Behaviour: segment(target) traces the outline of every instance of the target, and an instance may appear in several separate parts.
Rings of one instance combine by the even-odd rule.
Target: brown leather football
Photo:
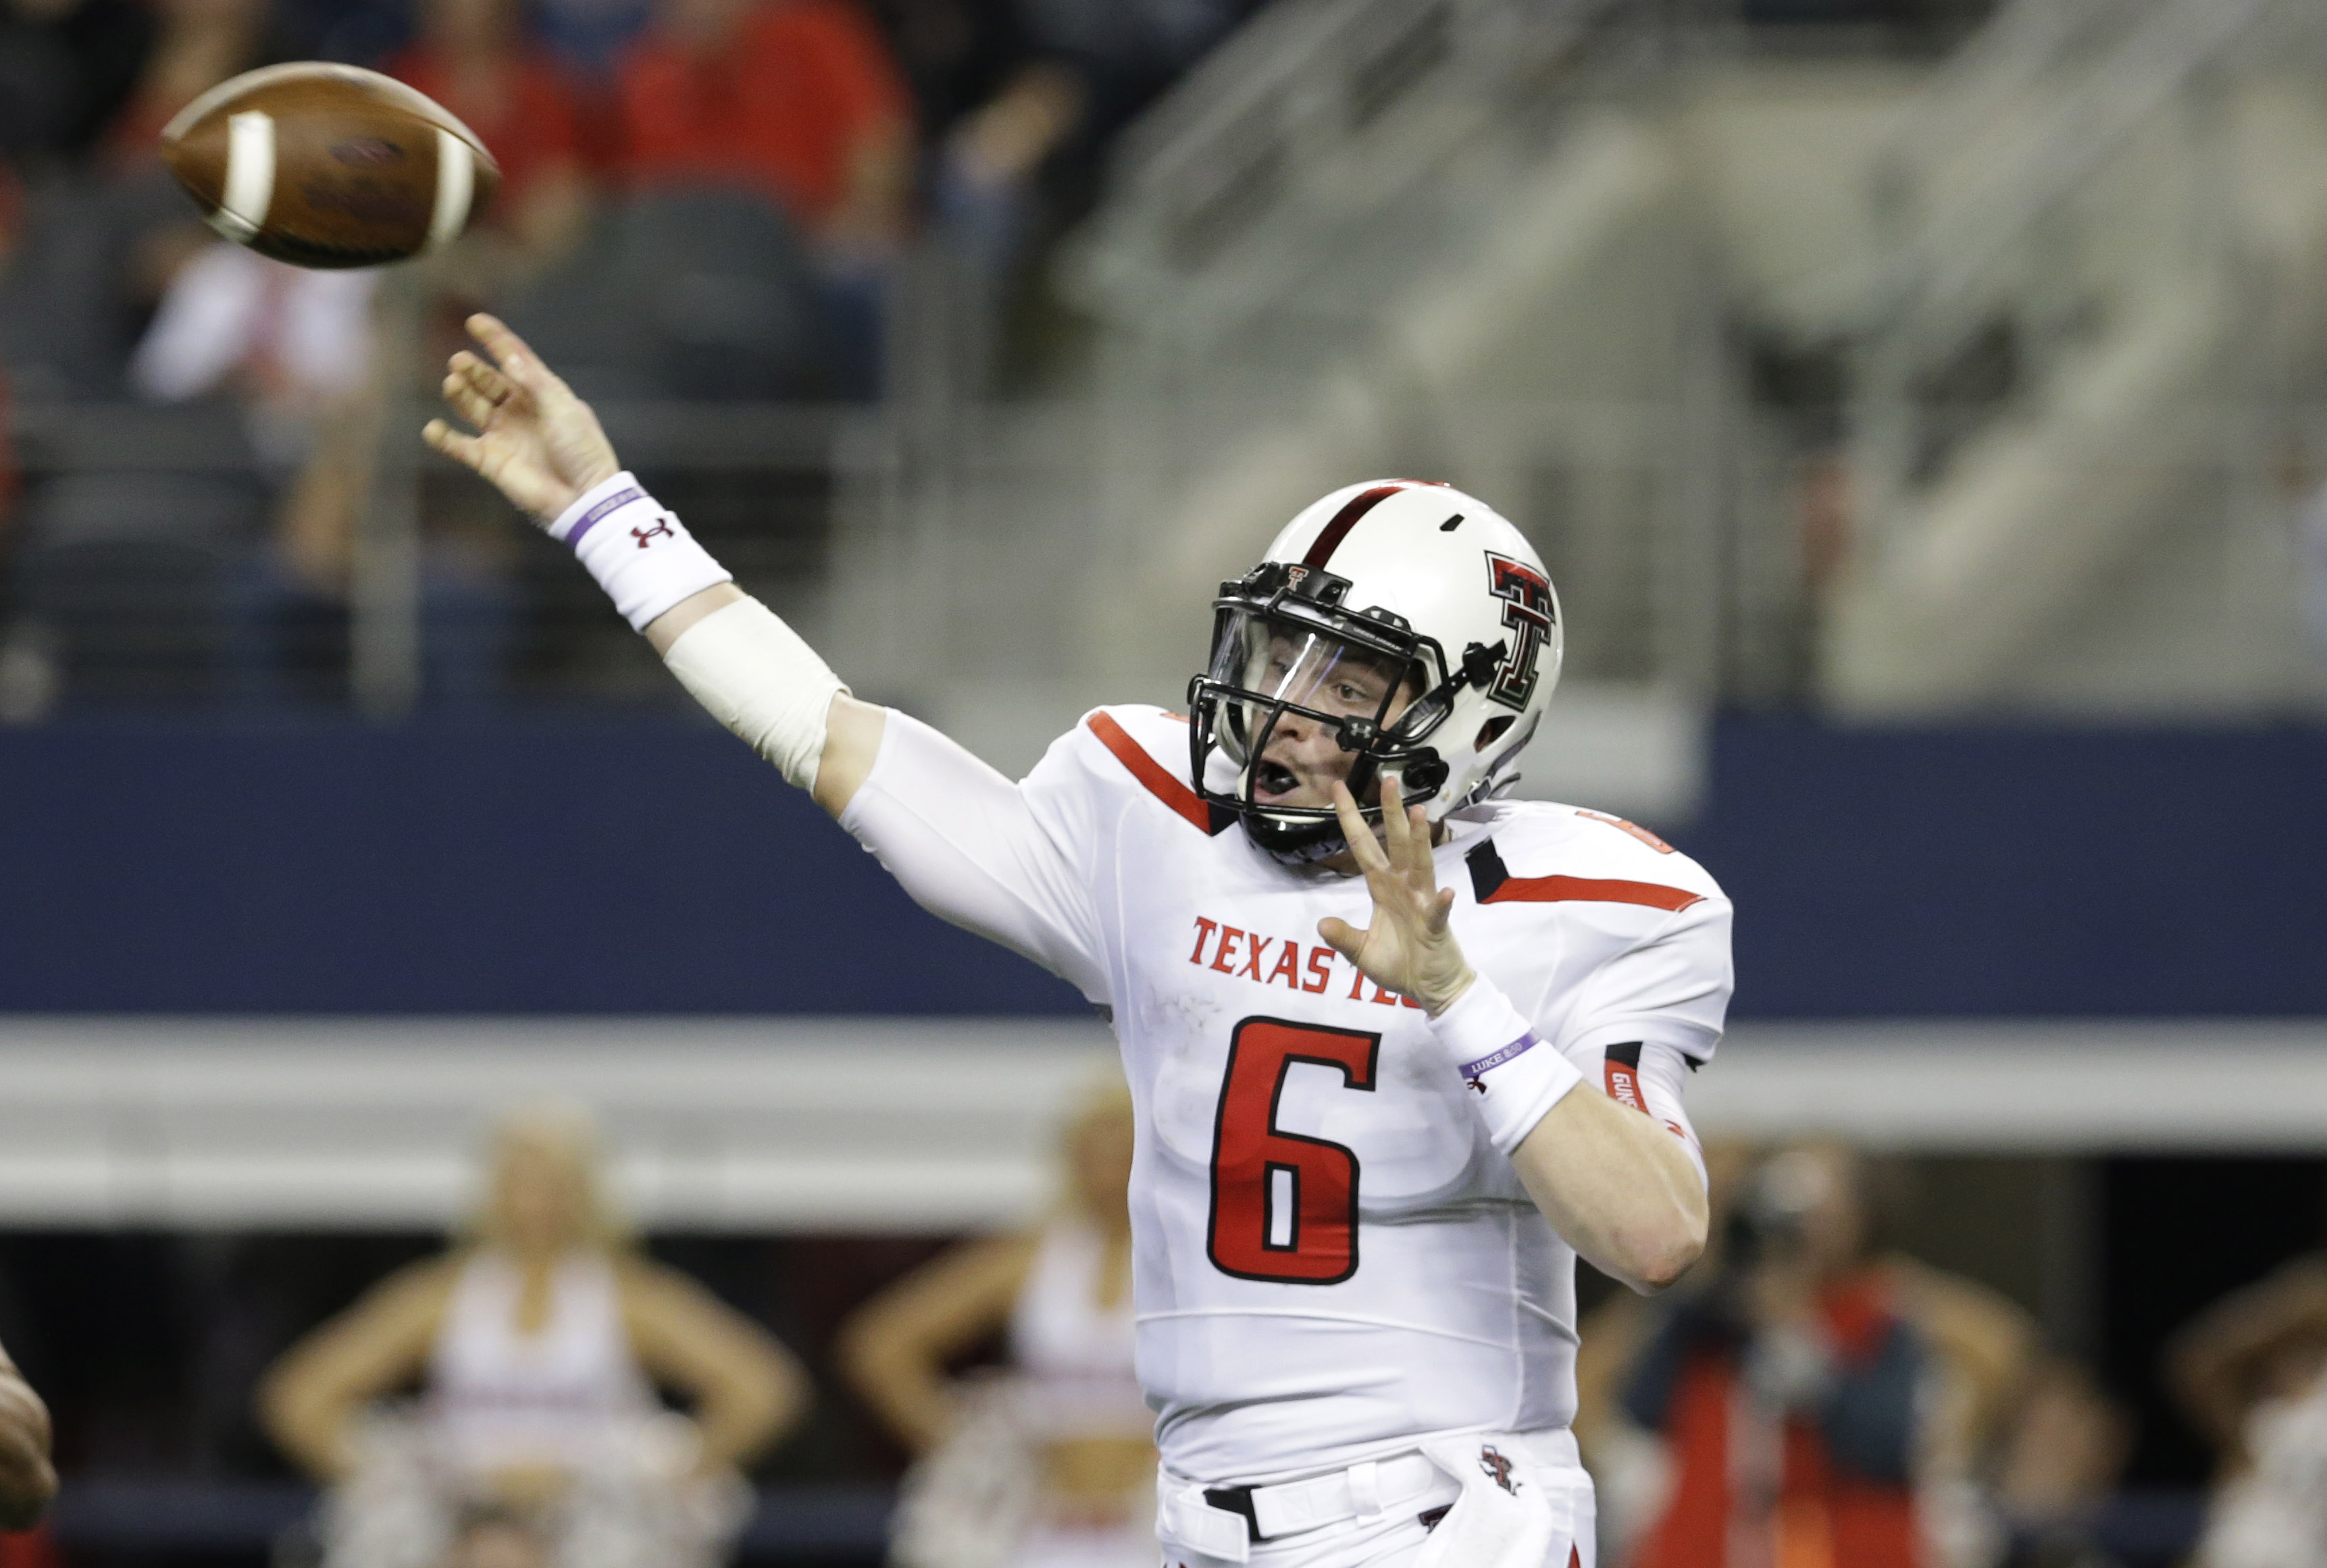
[[[401,260],[453,239],[487,205],[500,181],[498,165],[472,132],[426,96],[382,74],[346,65],[304,61],[252,70],[211,89],[179,112],[161,134],[164,160],[218,232],[264,255],[307,267],[348,269]]]

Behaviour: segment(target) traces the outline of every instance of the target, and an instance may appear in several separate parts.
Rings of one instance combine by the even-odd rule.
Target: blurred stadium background
[[[1902,1176],[1887,1243],[2009,1297],[2126,1413],[2132,1447],[2081,1561],[2173,1563],[2194,1540],[2214,1457],[2160,1377],[2168,1338],[2210,1303],[2327,1237],[2327,10],[2300,0],[8,0],[0,9],[0,1336],[55,1408],[65,1485],[52,1539],[74,1567],[266,1560],[310,1496],[253,1423],[252,1384],[286,1343],[441,1237],[473,1197],[472,1151],[496,1114],[553,1092],[600,1111],[622,1201],[653,1246],[793,1347],[818,1380],[812,1416],[760,1470],[746,1562],[873,1563],[902,1457],[835,1376],[831,1340],[850,1308],[949,1240],[1040,1209],[1056,1122],[1109,1041],[1066,986],[915,911],[871,861],[691,707],[577,571],[414,438],[461,313],[491,304],[599,401],[620,452],[864,695],[921,714],[1014,771],[1097,701],[1173,700],[1201,657],[1210,586],[1313,494],[1378,471],[1443,477],[1494,499],[1534,534],[1568,609],[1568,672],[1522,789],[1636,817],[1706,863],[1739,906],[1735,1028],[1691,1100],[1708,1133],[1763,1143],[1836,1134]],[[414,269],[304,292],[216,258],[149,153],[153,127],[195,91],[252,63],[318,55],[398,69],[472,118],[512,177],[490,231]],[[655,107],[717,60],[793,84],[764,120],[664,125]]]

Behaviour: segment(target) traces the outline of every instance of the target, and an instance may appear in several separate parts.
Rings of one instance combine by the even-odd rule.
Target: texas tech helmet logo
[[[1531,565],[1490,552],[1486,555],[1491,575],[1491,593],[1504,602],[1501,621],[1510,633],[1509,652],[1488,695],[1493,700],[1515,709],[1525,709],[1537,686],[1539,657],[1556,625],[1556,614],[1550,584],[1546,575]]]

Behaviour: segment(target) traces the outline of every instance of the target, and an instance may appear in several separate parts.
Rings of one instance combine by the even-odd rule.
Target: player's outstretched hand
[[[1379,985],[1406,995],[1435,1015],[1457,1000],[1474,976],[1449,925],[1454,892],[1438,887],[1427,818],[1422,807],[1406,807],[1399,779],[1387,774],[1382,780],[1382,835],[1379,839],[1365,821],[1345,782],[1333,784],[1333,802],[1348,843],[1366,879],[1374,903],[1371,923],[1362,930],[1332,916],[1320,921],[1320,936]]]
[[[462,349],[451,357],[441,389],[447,405],[477,433],[464,434],[442,418],[430,421],[422,433],[426,444],[476,471],[543,527],[554,522],[575,499],[621,470],[593,412],[500,321],[481,313],[467,319],[467,329],[491,359]]]

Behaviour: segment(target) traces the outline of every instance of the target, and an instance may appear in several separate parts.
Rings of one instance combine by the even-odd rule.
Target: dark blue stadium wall
[[[1722,880],[1737,904],[1738,1014],[1768,1017],[1915,1015],[2287,1015],[2327,1013],[2327,731],[1868,730],[1741,720],[1717,729],[1709,809],[1681,838]]]
[[[14,1012],[588,1012],[1023,1013],[1072,1012],[1082,1004],[1061,983],[914,910],[872,860],[734,742],[705,726],[528,723],[473,729],[63,727],[0,732],[0,1010]],[[1708,808],[1678,836],[1734,892],[1743,1016],[2327,1014],[2327,732],[1846,731],[1784,721],[1729,720],[1717,728]]]

